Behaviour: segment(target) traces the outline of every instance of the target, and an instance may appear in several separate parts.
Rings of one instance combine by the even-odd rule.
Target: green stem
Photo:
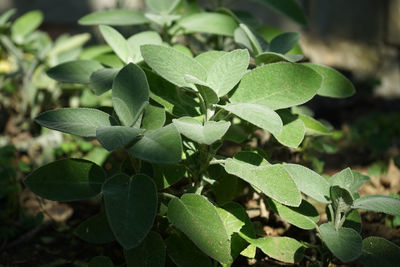
[[[160,192],[159,194],[158,192],[158,195],[166,198],[174,199],[178,198],[178,197],[172,194],[164,192]]]
[[[209,163],[209,165],[223,164],[227,161],[225,160],[211,160]]]

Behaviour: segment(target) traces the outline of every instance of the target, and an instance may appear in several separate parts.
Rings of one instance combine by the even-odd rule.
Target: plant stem
[[[209,163],[209,165],[222,164],[224,164],[226,160],[211,160]]]
[[[172,194],[164,192],[157,193],[159,194],[159,195],[164,197],[167,198],[173,199],[178,198],[178,197]]]

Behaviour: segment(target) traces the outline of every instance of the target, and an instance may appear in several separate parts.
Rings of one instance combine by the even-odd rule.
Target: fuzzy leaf
[[[400,259],[400,247],[393,243],[383,238],[371,236],[364,239],[362,243],[363,245],[363,250],[361,258],[361,262],[367,267],[386,266],[398,266]]]
[[[54,67],[49,69],[46,73],[49,77],[60,82],[71,83],[82,83],[86,84],[91,82],[90,78],[93,73],[104,68],[99,62],[91,60],[75,60],[73,61],[69,61],[58,65]]]
[[[96,133],[96,137],[103,147],[110,151],[127,145],[139,137],[139,134],[143,133],[144,130],[131,127],[123,126],[111,126],[107,127],[101,127],[97,128]]]
[[[80,19],[78,23],[82,25],[99,25],[101,24],[115,26],[123,26],[143,24],[150,22],[143,14],[142,12],[132,10],[122,9],[113,9],[111,10],[101,11],[92,13],[85,16]]]
[[[100,25],[99,28],[101,33],[103,37],[107,43],[113,50],[115,53],[123,62],[128,63],[132,60],[132,53],[129,46],[127,41],[118,31],[111,27],[106,25]]]
[[[83,222],[75,229],[75,233],[78,237],[87,242],[95,244],[103,244],[111,242],[115,240],[115,238],[112,232],[106,217],[105,213],[101,213],[91,217]]]
[[[355,200],[352,208],[368,210],[376,212],[381,212],[395,216],[400,216],[400,199],[398,199],[386,196],[378,195],[366,195],[368,196],[363,196]]]

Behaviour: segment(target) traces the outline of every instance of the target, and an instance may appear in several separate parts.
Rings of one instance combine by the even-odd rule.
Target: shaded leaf
[[[172,224],[187,235],[199,249],[209,256],[222,263],[228,263],[230,260],[230,238],[216,209],[207,199],[200,195],[194,194],[184,194],[180,199],[176,198],[171,200],[168,207],[168,218]]]
[[[381,212],[392,215],[396,216],[400,216],[400,199],[398,199],[391,197],[379,195],[366,195],[368,196],[363,196],[355,200],[352,208],[368,210],[376,212]]]
[[[113,82],[115,77],[120,70],[121,69],[115,68],[103,68],[105,69],[100,69],[94,72],[90,75],[90,87],[96,95],[100,95],[112,89]]]
[[[323,125],[322,123],[311,117],[306,115],[300,114],[299,113],[299,117],[303,122],[306,128],[306,133],[309,135],[325,135],[330,134],[330,130]]]
[[[73,83],[89,83],[91,82],[90,78],[93,73],[104,68],[99,62],[91,60],[75,60],[60,64],[54,67],[49,69],[46,73],[49,77],[60,82]]]
[[[400,259],[400,247],[393,243],[383,238],[371,236],[364,239],[362,243],[363,245],[363,250],[362,255],[360,259],[363,264],[367,267],[384,266],[398,266]]]
[[[96,137],[96,130],[98,127],[115,125],[116,123],[114,119],[110,115],[106,113],[96,109],[80,108],[63,108],[48,111],[40,114],[39,116],[35,118],[35,121],[42,126],[51,129],[79,136],[86,137]]]
[[[361,237],[355,230],[348,228],[343,227],[337,230],[335,228],[332,224],[328,223],[324,223],[319,227],[322,240],[333,254],[339,259],[343,262],[348,262],[352,261],[356,259],[361,255],[362,249],[362,241]]]
[[[46,199],[57,201],[73,201],[91,198],[99,194],[106,177],[105,173],[102,168],[90,161],[77,159],[62,159],[43,166],[30,173],[24,181],[24,184],[34,193]]]
[[[153,225],[157,210],[158,204],[156,186],[150,177],[141,174],[130,177],[124,174],[117,174],[110,178],[104,183],[103,188],[104,199],[106,212],[109,223],[116,239],[126,249],[136,248],[145,238]]]
[[[76,228],[74,233],[80,238],[85,241],[90,243],[97,244],[103,244],[111,242],[115,240],[115,238],[112,232],[106,217],[105,213],[101,213],[91,217],[83,222]]]
[[[256,56],[256,63],[257,65],[268,64],[283,61],[291,62],[294,63],[299,61],[303,59],[303,56],[301,55],[285,55],[273,52],[264,52]]]
[[[171,124],[156,130],[146,131],[141,139],[132,147],[128,151],[135,157],[154,163],[178,163],[181,159],[182,149],[181,138],[179,133],[174,125]]]
[[[124,250],[124,254],[128,267],[163,267],[165,263],[166,255],[166,247],[162,238],[158,233],[151,231],[138,247],[132,248],[134,249]]]
[[[103,147],[110,151],[127,145],[131,142],[138,138],[140,134],[144,132],[144,130],[132,127],[120,126],[110,126],[108,127],[101,127],[97,128],[96,133],[96,137]]]
[[[92,258],[88,265],[88,267],[113,267],[114,265],[112,261],[109,257],[101,256],[97,256],[93,258]]]
[[[133,126],[148,103],[149,101],[149,87],[146,76],[142,69],[133,63],[130,63],[121,70],[114,79],[112,90],[112,98],[113,106],[121,122],[127,126]]]
[[[150,22],[143,14],[142,12],[138,11],[123,9],[112,9],[110,10],[100,11],[89,14],[81,18],[78,23],[82,25],[98,25],[102,24],[106,25],[119,26],[135,25],[142,24]]]
[[[281,118],[283,122],[282,132],[278,135],[274,135],[278,142],[284,145],[289,147],[296,148],[300,145],[304,138],[306,129],[303,122],[299,119],[297,115],[294,115],[287,111],[280,111],[278,113]]]
[[[154,130],[162,127],[166,121],[166,117],[164,108],[152,105],[147,105],[145,109],[144,108],[144,113],[143,118],[141,124],[141,128],[148,130]]]
[[[269,49],[272,53],[273,52],[281,54],[285,54],[289,51],[297,44],[300,37],[299,33],[293,32],[287,32],[279,35],[272,39],[270,43]]]
[[[186,172],[186,168],[182,165],[174,164],[153,164],[153,178],[157,186],[158,190],[161,190],[169,187],[177,182],[183,178]]]

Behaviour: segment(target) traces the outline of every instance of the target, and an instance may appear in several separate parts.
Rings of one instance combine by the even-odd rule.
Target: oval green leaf
[[[133,126],[149,102],[149,87],[146,76],[142,69],[133,63],[130,63],[121,70],[114,79],[112,90],[112,98],[113,106],[119,118],[124,125],[129,126]]]
[[[256,64],[258,65],[274,63],[282,61],[285,61],[294,63],[299,61],[303,59],[304,57],[301,55],[285,55],[277,53],[271,52],[265,52],[261,54],[259,54],[256,58]]]
[[[145,31],[134,35],[130,37],[127,41],[132,53],[133,61],[135,63],[137,63],[143,61],[143,58],[141,54],[140,47],[140,46],[144,45],[149,44],[161,45],[163,41],[161,37],[157,32],[153,31]],[[167,1],[162,1],[165,2]]]
[[[82,83],[87,84],[91,82],[90,78],[93,73],[104,68],[99,62],[91,60],[74,60],[76,61],[71,61],[60,64],[54,67],[49,69],[46,73],[49,77],[60,82],[71,83]]]
[[[166,118],[165,109],[162,107],[160,107],[152,105],[147,105],[144,111],[144,113],[141,124],[141,128],[148,130],[155,130],[160,128],[165,124]]]
[[[184,194],[181,199],[175,198],[169,202],[168,211],[168,218],[172,224],[187,235],[192,242],[206,254],[221,263],[227,264],[230,260],[230,238],[218,213],[216,208],[203,196],[195,194]]]
[[[127,145],[139,137],[139,136],[144,130],[132,127],[120,126],[110,126],[108,127],[101,127],[97,128],[96,133],[96,137],[103,147],[110,151]]]
[[[294,47],[296,46],[299,40],[300,36],[298,33],[294,32],[288,32],[280,34],[272,39],[269,46],[269,50],[276,53],[281,54],[285,54],[289,51]]]
[[[284,62],[279,62],[258,67],[250,72],[244,75],[238,87],[233,93],[230,99],[232,103],[248,103],[262,105],[275,110],[302,104],[310,100],[315,95],[321,84],[322,78],[319,74],[309,68],[299,64]]]
[[[120,70],[121,69],[115,68],[103,68],[105,69],[100,69],[94,72],[90,75],[90,87],[92,90],[96,95],[100,95],[112,89],[113,82],[115,77]]]
[[[82,25],[99,25],[101,24],[115,26],[123,26],[143,24],[148,23],[149,21],[142,12],[138,11],[123,9],[112,9],[114,10],[109,10],[96,12],[89,14],[81,18],[78,23]]]
[[[126,249],[136,248],[142,242],[149,232],[153,224],[156,215],[158,204],[156,184],[150,178],[145,175],[137,175],[130,177],[124,174],[117,174],[106,181],[103,186],[103,190],[105,206],[107,217],[114,235],[119,243]]]
[[[128,63],[131,61],[132,57],[132,53],[129,46],[127,41],[126,40],[118,31],[111,27],[106,25],[100,25],[99,28],[101,33],[103,37],[107,43],[113,50],[115,53],[123,62]]]
[[[362,238],[354,229],[341,227],[337,231],[332,224],[328,223],[324,223],[319,228],[322,240],[333,254],[344,263],[352,261],[356,259],[361,255],[362,249]]]
[[[368,210],[376,212],[381,212],[395,216],[400,216],[400,199],[398,199],[386,196],[378,195],[366,195],[368,196],[363,196],[355,200],[352,208]]]
[[[96,137],[96,129],[103,126],[111,126],[116,124],[115,120],[111,116],[106,113],[96,109],[80,108],[63,108],[48,111],[40,114],[40,115],[34,119],[37,123],[44,127],[55,130],[83,137]]]
[[[363,245],[363,250],[362,255],[360,259],[363,264],[367,267],[386,266],[398,266],[400,261],[400,247],[393,243],[383,238],[379,237],[372,236],[364,239],[362,243]]]
[[[298,262],[302,260],[304,256],[304,247],[301,243],[296,240],[292,238],[286,237],[266,237],[253,240],[252,243],[262,250],[265,254],[274,259],[288,263],[292,263]]]
[[[44,16],[42,12],[38,10],[33,10],[35,11],[30,11],[21,16],[15,20],[11,27],[11,34],[14,40],[18,43],[23,43],[24,39],[24,37],[31,33],[39,27],[43,21]]]
[[[154,163],[163,163],[167,164],[172,163],[176,163],[181,160],[182,148],[182,143],[180,135],[173,123],[162,128],[145,132],[143,137],[132,147],[128,151],[135,157]]]
[[[76,228],[74,233],[80,238],[85,241],[90,243],[97,244],[103,244],[111,242],[115,240],[115,238],[108,223],[107,218],[105,213],[101,213],[91,217],[83,222]]]
[[[62,159],[43,166],[30,173],[24,181],[25,185],[34,193],[46,199],[57,201],[73,201],[91,198],[96,196],[101,192],[101,188],[105,180],[106,176],[102,168],[90,161],[78,159]]]
[[[182,118],[172,120],[173,122],[179,132],[186,137],[200,144],[210,145],[215,142],[221,139],[226,133],[230,126],[230,122],[224,121],[217,121],[219,122],[211,121],[207,121],[204,125],[199,121],[193,118],[189,117],[180,117]]]

